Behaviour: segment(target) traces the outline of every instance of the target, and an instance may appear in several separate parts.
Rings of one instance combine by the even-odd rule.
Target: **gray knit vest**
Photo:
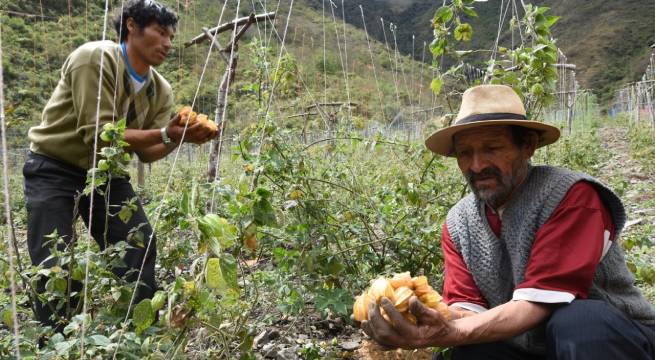
[[[597,180],[586,174],[548,166],[536,166],[530,168],[526,179],[511,197],[505,207],[502,218],[501,237],[497,237],[491,229],[486,217],[484,203],[471,194],[459,201],[448,213],[447,226],[453,242],[471,273],[477,286],[490,308],[506,303],[512,299],[514,288],[523,281],[536,232],[549,218],[574,183],[583,180],[593,184],[602,200],[611,213],[617,236],[625,225],[626,216],[623,204],[616,194]],[[634,285],[634,277],[627,267],[621,246],[613,241],[609,251],[597,267],[589,297],[606,301],[622,311],[628,316],[645,324],[655,324],[655,310]],[[511,339],[512,343],[531,353],[540,354],[545,353],[545,322],[537,327]]]

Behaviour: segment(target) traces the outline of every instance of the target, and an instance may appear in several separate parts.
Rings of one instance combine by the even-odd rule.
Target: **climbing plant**
[[[473,5],[476,0],[455,0],[439,8],[434,15],[432,22],[434,39],[430,46],[434,59],[434,64],[439,70],[437,77],[432,81],[431,88],[438,95],[444,97],[445,102],[452,106],[461,89],[461,84],[472,85],[483,83],[510,85],[523,100],[528,118],[538,118],[545,106],[554,100],[555,85],[558,77],[556,67],[558,51],[551,33],[551,28],[560,17],[547,15],[549,8],[534,6],[529,4],[524,7],[524,15],[520,19],[514,14],[510,20],[508,32],[519,32],[520,42],[511,48],[499,46],[498,40],[504,28],[499,27],[497,40],[492,49],[473,49],[463,50],[463,44],[469,42],[474,35],[474,29],[466,20],[478,16]],[[485,69],[478,78],[466,73],[470,65],[469,60]],[[472,56],[481,54],[491,53],[490,58],[481,63]],[[440,71],[445,64],[452,64],[444,71]],[[447,91],[442,91],[444,85],[448,86]],[[502,7],[500,13],[503,17]]]

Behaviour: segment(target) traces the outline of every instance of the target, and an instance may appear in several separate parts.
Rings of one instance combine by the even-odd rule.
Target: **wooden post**
[[[187,47],[208,40],[219,48],[218,52],[223,58],[227,64],[226,68],[223,75],[217,96],[217,104],[215,120],[219,128],[219,138],[211,141],[207,177],[209,182],[214,182],[217,177],[217,170],[220,164],[222,141],[222,137],[226,129],[226,125],[224,119],[224,115],[226,110],[228,97],[228,90],[234,78],[238,61],[238,41],[252,24],[260,21],[271,20],[275,18],[275,12],[271,12],[265,14],[255,15],[254,13],[247,17],[237,19],[229,23],[220,25],[211,29],[203,29],[203,33],[195,37],[184,45]],[[228,30],[234,30],[235,34],[230,43],[223,49],[220,48],[217,38],[218,34]],[[229,59],[224,53],[229,53]]]

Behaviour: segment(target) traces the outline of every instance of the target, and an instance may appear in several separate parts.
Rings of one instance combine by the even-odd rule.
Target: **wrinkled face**
[[[528,163],[536,147],[536,140],[521,148],[514,144],[509,127],[499,126],[484,126],[461,131],[454,135],[454,151],[458,164],[470,187],[476,196],[494,208],[502,206],[509,198],[512,193],[523,180],[527,174]]]
[[[164,62],[172,46],[172,41],[174,37],[175,29],[171,26],[162,26],[156,22],[152,22],[141,30],[138,26],[130,17],[127,24],[129,32],[128,39],[130,46],[141,61],[150,66],[157,66]]]

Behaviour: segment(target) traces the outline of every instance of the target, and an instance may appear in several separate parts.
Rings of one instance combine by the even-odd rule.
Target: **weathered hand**
[[[425,306],[415,297],[411,297],[410,302],[410,310],[417,319],[417,325],[413,325],[402,316],[387,298],[383,298],[381,304],[390,321],[386,321],[383,317],[378,306],[373,301],[369,306],[369,320],[362,322],[361,326],[365,333],[381,345],[391,348],[413,349],[443,344],[447,345],[453,342],[457,337],[457,329],[436,311]]]

